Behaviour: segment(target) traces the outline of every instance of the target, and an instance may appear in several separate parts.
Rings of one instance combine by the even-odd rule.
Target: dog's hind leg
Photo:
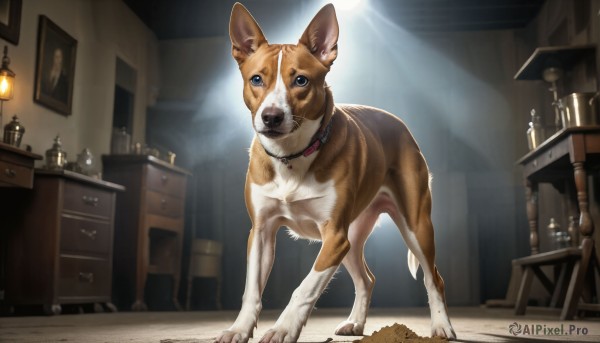
[[[403,172],[398,174],[396,180],[390,185],[399,185],[399,189],[391,187],[397,207],[388,213],[400,230],[408,247],[421,266],[424,274],[424,283],[427,290],[431,315],[431,335],[445,337],[451,340],[456,339],[456,335],[450,323],[445,300],[444,282],[435,265],[435,247],[433,226],[431,220],[431,194],[429,186],[429,176],[425,163],[420,154],[415,154],[414,166],[418,172]],[[409,259],[409,266],[416,277],[416,264]]]
[[[380,213],[372,204],[350,225],[348,237],[351,247],[348,253],[342,262],[344,266],[349,273],[353,281],[355,289],[355,298],[353,307],[350,315],[347,320],[340,323],[335,330],[335,335],[362,335],[371,299],[372,292],[375,282],[375,278],[368,268],[364,256],[364,246],[366,241],[371,233]]]
[[[409,229],[406,221],[403,219],[395,220],[411,252],[418,261],[423,271],[424,277],[424,283],[427,291],[431,316],[431,335],[434,336],[446,337],[450,340],[456,339],[456,335],[451,325],[447,312],[445,297],[444,282],[437,269],[434,262],[433,228],[430,219],[423,220],[417,224],[417,229]]]

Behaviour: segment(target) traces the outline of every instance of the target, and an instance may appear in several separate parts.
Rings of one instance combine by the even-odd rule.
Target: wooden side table
[[[43,305],[47,314],[61,314],[61,304],[103,303],[111,310],[115,310],[111,303],[111,290],[114,212],[116,193],[125,190],[122,186],[68,171],[51,171],[39,169],[35,171],[35,184],[32,192],[15,192],[14,197],[4,198],[0,201],[3,209],[12,207],[10,203],[18,198],[18,205],[14,207],[15,211],[4,215],[16,218],[17,225],[8,233],[6,280],[6,302],[11,305]]]
[[[11,196],[14,188],[25,189],[29,189],[33,188],[34,164],[35,160],[41,160],[42,156],[28,152],[22,149],[6,144],[0,142],[0,189],[5,189],[0,192],[2,198]],[[4,293],[6,281],[5,270],[7,250],[7,239],[8,231],[16,225],[13,218],[9,216],[3,216],[0,222],[0,304],[4,299]]]
[[[564,298],[560,319],[572,319],[577,309],[598,310],[600,306],[593,304],[579,304],[586,274],[593,271],[594,265],[598,268],[600,264],[594,245],[594,224],[589,212],[587,177],[590,170],[597,170],[600,165],[600,127],[595,127],[579,127],[563,129],[548,139],[542,144],[519,160],[518,164],[522,165],[525,179],[527,207],[530,235],[531,256],[518,259],[514,262],[523,267],[523,276],[516,303],[516,314],[524,314],[533,277],[537,276],[548,291],[552,294],[552,304],[557,305]],[[543,253],[539,252],[538,211],[537,203],[538,195],[538,183],[542,182],[559,183],[570,178],[574,179],[579,221],[580,243],[578,247],[566,248]],[[565,270],[571,271],[571,275],[563,275],[553,284],[539,268],[545,265],[562,265],[566,265]],[[560,289],[563,282],[569,286],[565,291]]]
[[[0,142],[0,187],[19,187],[31,189],[33,187],[34,163],[35,160],[41,160],[42,156],[28,152],[13,146],[6,144]]]
[[[117,205],[115,242],[114,289],[116,300],[120,305],[130,304],[132,310],[147,310],[144,291],[148,274],[157,274],[170,275],[173,281],[172,302],[177,309],[181,308],[177,299],[177,292],[179,287],[184,227],[184,214],[187,177],[191,175],[187,170],[180,168],[148,155],[103,155],[103,176],[108,180],[124,185],[126,189],[124,196],[118,198]]]

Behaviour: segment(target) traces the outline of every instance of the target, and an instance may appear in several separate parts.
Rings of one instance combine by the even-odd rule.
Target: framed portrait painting
[[[20,31],[21,14],[22,4],[22,0],[0,0],[0,37],[16,45],[19,41]]]
[[[44,15],[41,15],[39,21],[38,41],[36,67],[35,82],[34,101],[59,113],[67,116],[71,114],[75,67],[77,45],[77,41]]]

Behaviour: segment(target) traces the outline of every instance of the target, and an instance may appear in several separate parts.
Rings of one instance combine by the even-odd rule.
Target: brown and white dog
[[[323,7],[310,23],[297,44],[269,44],[255,20],[243,5],[236,3],[231,13],[230,32],[233,56],[239,65],[244,82],[243,98],[252,115],[252,123],[256,134],[251,146],[249,167],[246,178],[245,198],[252,225],[248,240],[246,285],[241,310],[234,324],[217,338],[216,342],[247,342],[252,335],[262,307],[261,296],[273,265],[276,231],[286,225],[296,236],[322,241],[322,247],[309,274],[294,292],[290,301],[272,329],[259,342],[296,342],[317,300],[342,262],[354,281],[356,295],[351,315],[336,328],[337,335],[362,335],[375,279],[365,263],[363,248],[380,213],[388,213],[398,227],[409,249],[408,267],[415,278],[420,263],[430,303],[432,335],[456,338],[447,314],[443,281],[435,265],[434,233],[430,216],[431,209],[430,176],[427,165],[413,137],[401,120],[379,109],[363,106],[335,105],[325,77],[337,55],[338,25],[334,7],[330,4]]]

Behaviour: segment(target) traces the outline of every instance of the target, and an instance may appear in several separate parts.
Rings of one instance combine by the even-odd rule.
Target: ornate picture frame
[[[38,42],[37,51],[35,81],[34,101],[65,116],[71,115],[77,44],[76,40],[48,18],[41,14],[39,21]]]
[[[18,46],[20,34],[21,13],[22,7],[22,0],[0,0],[0,37]]]

